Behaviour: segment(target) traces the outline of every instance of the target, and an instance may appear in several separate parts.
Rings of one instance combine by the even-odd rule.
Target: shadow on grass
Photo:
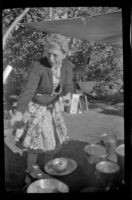
[[[115,115],[119,116],[124,117],[124,113],[122,109],[115,110],[113,109],[104,109],[101,111],[98,112],[100,113],[110,115]]]
[[[95,173],[95,166],[88,163],[87,157],[84,151],[84,147],[89,143],[78,141],[72,140],[67,143],[62,145],[60,149],[57,151],[52,151],[47,153],[43,153],[39,154],[38,158],[37,163],[40,166],[41,170],[44,170],[44,167],[47,162],[52,159],[58,157],[68,157],[73,159],[77,162],[77,166],[76,170],[71,173],[64,176],[52,176],[52,178],[56,178],[61,181],[65,183],[69,186],[70,190],[70,192],[78,192],[84,188],[87,187],[98,187],[100,183],[97,180]],[[24,184],[27,159],[27,152],[25,152],[23,156],[13,153],[5,144],[5,185],[7,192],[9,192],[14,193],[12,192],[22,193],[22,189]]]
[[[108,101],[109,102],[103,101],[93,101],[95,102],[90,102],[89,104],[89,108],[94,110],[95,108],[96,110],[99,109],[98,112],[101,113],[109,115],[115,115],[119,116],[124,117],[124,104],[122,103],[113,104],[112,102]]]

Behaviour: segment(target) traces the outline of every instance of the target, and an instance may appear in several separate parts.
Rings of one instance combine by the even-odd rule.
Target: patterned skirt
[[[70,139],[69,138],[67,129],[65,123],[63,114],[61,110],[60,101],[56,102],[53,108],[48,108],[32,102],[29,103],[28,108],[24,114],[23,117],[23,121],[25,125],[25,126],[16,130],[15,137],[16,141],[22,141],[22,146],[27,149],[36,151],[41,152],[49,151],[54,150],[64,142],[65,142]]]

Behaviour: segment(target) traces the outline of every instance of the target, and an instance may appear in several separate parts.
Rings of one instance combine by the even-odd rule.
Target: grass
[[[85,145],[89,142],[91,136],[96,139],[96,136],[100,136],[103,132],[114,134],[116,135],[118,139],[124,139],[124,134],[123,103],[115,103],[114,105],[112,101],[90,100],[89,105],[89,112],[85,112],[85,110],[82,114],[74,115],[70,115],[65,112],[65,117],[66,123],[68,127],[69,134],[72,140],[72,141],[62,147],[57,154],[53,156],[65,156],[70,157],[76,160],[79,165],[76,172],[73,172],[74,178],[69,175],[68,178],[62,177],[59,179],[69,184],[72,188],[72,184],[75,186],[74,189],[77,190],[82,187],[87,187],[95,184],[96,180],[95,181],[94,173],[93,169],[89,166],[85,157],[83,149]],[[9,143],[5,143],[5,183],[7,191],[12,192],[22,192],[22,187],[24,186],[25,172],[26,166],[27,152],[24,152],[23,156],[21,156],[17,153],[14,153]],[[38,164],[42,166],[52,157],[49,152],[48,154],[41,154],[38,159]],[[9,136],[7,131],[5,133]],[[8,126],[8,122],[6,125]],[[12,140],[7,140],[10,141]]]

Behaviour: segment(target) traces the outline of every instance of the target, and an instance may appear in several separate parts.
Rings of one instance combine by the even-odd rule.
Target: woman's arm
[[[28,105],[28,104],[32,99],[38,86],[40,79],[40,67],[38,62],[35,62],[33,65],[33,67],[29,75],[28,81],[26,85],[26,86],[23,91],[19,97],[18,102],[18,111],[22,113],[24,113]]]

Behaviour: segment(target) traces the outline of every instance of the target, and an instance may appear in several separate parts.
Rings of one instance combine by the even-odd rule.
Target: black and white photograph
[[[125,163],[124,112],[124,78],[123,33],[123,16],[121,7],[28,7],[8,8],[2,10],[2,26],[3,68],[3,98],[4,144],[5,188],[6,193],[20,194],[25,193],[106,193],[114,192],[119,194],[125,191],[126,187],[125,171],[124,167]]]

